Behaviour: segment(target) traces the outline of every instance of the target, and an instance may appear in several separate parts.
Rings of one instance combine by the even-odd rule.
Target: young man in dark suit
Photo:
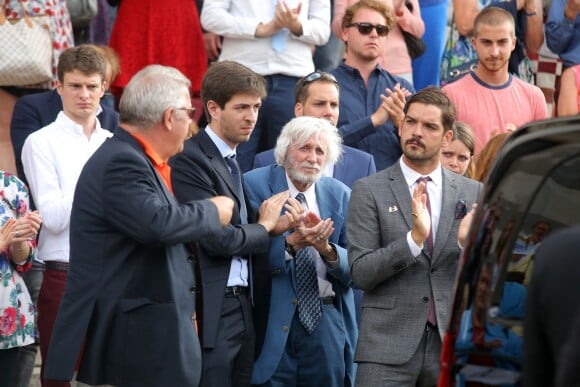
[[[267,251],[270,233],[280,234],[292,225],[287,222],[281,229],[280,213],[288,197],[288,192],[283,192],[265,201],[256,214],[246,203],[241,173],[236,161],[236,151],[238,144],[248,141],[256,123],[261,102],[266,93],[264,78],[242,65],[228,60],[212,64],[203,78],[201,94],[205,111],[209,122],[207,127],[187,142],[183,152],[171,159],[172,173],[172,184],[177,198],[182,202],[209,198],[220,195],[228,196],[236,202],[231,223],[212,239],[206,238],[200,242],[200,276],[203,284],[201,290],[203,302],[200,310],[203,356],[202,386],[249,386],[254,360],[255,336],[250,296],[252,285],[252,265],[258,266],[264,263],[252,262],[252,254]],[[296,209],[301,210],[299,204],[295,203]]]

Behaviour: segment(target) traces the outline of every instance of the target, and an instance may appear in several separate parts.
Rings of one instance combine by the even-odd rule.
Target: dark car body
[[[534,261],[534,252],[545,236],[558,229],[580,224],[580,116],[570,118],[541,121],[523,127],[510,136],[500,151],[486,182],[483,194],[479,200],[459,264],[451,317],[443,344],[439,387],[495,385],[500,386],[521,386],[524,332],[523,323],[527,293]]]

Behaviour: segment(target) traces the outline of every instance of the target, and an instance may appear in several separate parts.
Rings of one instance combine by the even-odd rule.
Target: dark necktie
[[[296,253],[295,259],[297,296],[298,300],[298,313],[299,321],[310,335],[317,327],[321,318],[321,304],[319,295],[318,282],[312,248],[309,246],[299,249]],[[306,201],[303,194],[299,193],[295,198],[306,208]]]
[[[244,197],[244,193],[242,184],[242,180],[241,171],[239,166],[234,156],[224,158],[226,162],[230,169],[233,184],[240,202],[240,218],[241,224],[247,224],[247,210]]]
[[[431,259],[433,254],[433,238],[432,234],[433,226],[432,221],[430,201],[427,187],[431,179],[428,175],[425,177],[420,177],[417,181],[418,183],[423,182],[425,183],[426,204],[429,214],[431,221],[431,225],[429,233],[426,241],[427,245],[430,255]],[[432,291],[431,292],[429,302],[428,319],[428,323],[433,326],[437,326],[437,321],[435,308]]]

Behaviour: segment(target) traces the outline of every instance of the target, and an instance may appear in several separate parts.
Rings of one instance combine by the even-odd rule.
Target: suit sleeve
[[[24,171],[21,157],[22,151],[26,138],[32,133],[45,126],[42,123],[38,110],[31,105],[28,98],[20,98],[15,105],[10,126],[10,135],[14,153],[17,172],[18,177],[28,185]]]
[[[169,245],[188,242],[194,242],[220,232],[221,227],[216,206],[208,201],[192,201],[181,204],[168,204],[161,195],[152,168],[144,159],[125,153],[114,156],[104,167],[103,190],[103,206],[106,218],[118,228],[123,233],[143,244],[150,245]]]
[[[356,285],[364,290],[372,290],[381,283],[414,264],[416,259],[411,252],[406,237],[407,230],[392,229],[392,234],[400,237],[385,242],[386,235],[382,235],[385,227],[380,223],[379,210],[374,196],[366,180],[362,179],[356,182],[353,188],[349,208],[349,216],[347,222],[347,230],[349,242],[348,249],[348,256],[353,280]]]
[[[216,182],[222,179],[208,163],[200,160],[196,151],[202,152],[196,148],[186,147],[186,149],[172,159],[172,169],[171,173],[172,185],[176,198],[181,202],[206,199],[226,194],[217,190]],[[221,232],[204,239],[200,243],[201,247],[209,254],[213,256],[221,256],[228,259],[233,255],[245,255],[266,252],[268,248],[268,233],[262,225],[256,224],[230,224],[223,228]],[[233,211],[239,211],[236,205]]]

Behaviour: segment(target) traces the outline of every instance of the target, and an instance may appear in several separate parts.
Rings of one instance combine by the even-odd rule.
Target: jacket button
[[[425,303],[429,302],[429,298],[428,297],[424,297],[423,296],[422,301]]]
[[[282,329],[284,332],[288,332],[289,331],[289,327],[286,325],[285,324],[282,328]]]
[[[278,275],[282,272],[281,271],[280,269],[276,269],[272,271],[272,275]]]
[[[431,272],[432,274],[436,272],[438,270],[436,269],[431,269]]]
[[[297,303],[297,299],[295,298],[292,299],[292,304],[296,305]]]
[[[190,289],[189,289],[192,294],[195,294],[196,292],[196,288],[194,287],[190,287]]]
[[[187,257],[187,261],[191,263],[192,262],[194,261],[194,257],[190,255],[190,256]]]

